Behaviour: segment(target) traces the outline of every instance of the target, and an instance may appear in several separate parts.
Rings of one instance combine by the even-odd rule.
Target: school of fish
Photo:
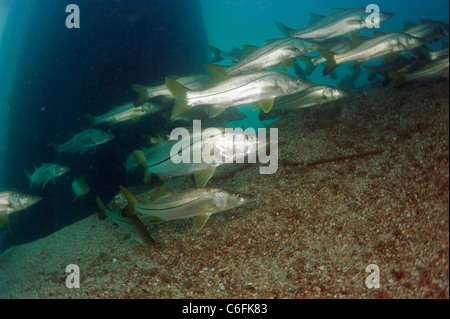
[[[208,73],[165,77],[157,87],[134,83],[130,86],[137,94],[136,100],[114,107],[106,114],[86,115],[92,127],[82,131],[58,145],[52,143],[57,153],[68,152],[81,157],[87,152],[113,140],[115,136],[107,130],[96,128],[129,121],[131,126],[144,116],[166,113],[167,128],[192,126],[193,120],[201,120],[203,129],[199,131],[191,130],[182,150],[214,149],[213,161],[207,163],[198,158],[188,163],[174,163],[171,151],[178,141],[169,139],[166,132],[153,136],[144,136],[145,145],[128,154],[123,165],[128,175],[139,171],[143,176],[143,183],[148,184],[154,174],[164,183],[173,177],[194,175],[197,187],[173,193],[157,186],[148,201],[140,201],[132,191],[133,187],[117,186],[126,202],[121,202],[117,194],[108,206],[97,196],[100,218],[110,218],[127,234],[143,245],[155,245],[156,243],[138,216],[144,216],[153,224],[177,219],[192,218],[196,230],[201,230],[212,214],[229,210],[248,203],[254,199],[253,195],[217,188],[205,188],[221,163],[218,159],[228,157],[229,163],[250,156],[267,147],[268,143],[259,140],[258,135],[239,131],[231,133],[224,129],[230,122],[244,119],[246,115],[239,110],[239,106],[253,104],[261,120],[279,117],[285,113],[305,108],[315,111],[320,105],[343,98],[355,86],[354,82],[360,75],[360,65],[377,58],[382,62],[377,66],[365,66],[371,81],[380,76],[385,87],[395,80],[395,88],[411,81],[430,80],[449,77],[449,45],[443,41],[441,50],[430,50],[429,46],[449,37],[449,25],[443,22],[424,20],[417,24],[406,22],[403,32],[386,33],[376,32],[370,37],[359,36],[359,32],[368,28],[368,13],[365,8],[335,9],[333,14],[326,16],[313,13],[307,26],[300,29],[293,29],[280,22],[274,23],[284,36],[277,39],[270,39],[262,46],[243,45],[241,50],[235,45],[229,53],[210,45],[213,63],[229,60],[229,65],[209,64],[205,66]],[[9,215],[38,203],[43,198],[12,191],[0,192],[0,227],[6,223]],[[44,186],[70,171],[69,167],[55,163],[43,163],[31,173],[25,170],[31,188],[35,184]],[[349,61],[353,62],[352,74],[342,79],[338,87],[313,83],[307,79],[319,65],[324,65],[323,76],[337,77],[336,68]],[[75,196],[74,201],[86,195],[91,189],[83,176],[72,178],[72,186]],[[394,13],[380,12],[377,23],[383,23],[393,17]],[[241,140],[241,147],[228,143]],[[212,132],[207,129],[217,127]],[[205,139],[205,132],[210,132]]]

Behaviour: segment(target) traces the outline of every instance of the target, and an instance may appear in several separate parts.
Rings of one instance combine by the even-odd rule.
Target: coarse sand
[[[285,113],[272,127],[278,127],[280,157],[278,171],[272,175],[260,175],[258,164],[241,165],[239,170],[223,171],[211,180],[207,187],[219,187],[256,195],[256,200],[249,204],[211,217],[201,232],[194,231],[191,218],[151,226],[143,216],[143,221],[158,244],[150,247],[142,246],[132,239],[124,239],[125,232],[109,219],[99,220],[95,211],[89,217],[34,242],[10,248],[0,255],[0,298],[449,298],[449,98],[448,79],[433,83],[409,84],[399,89],[384,88],[378,83],[354,91],[344,99],[324,105],[313,113],[305,109]],[[74,263],[80,268],[80,288],[66,288],[66,267]],[[380,288],[367,289],[365,282],[370,273],[365,270],[370,263],[379,267]],[[163,187],[174,192],[195,185],[191,177],[173,179]],[[145,200],[150,194],[142,192],[138,197]]]

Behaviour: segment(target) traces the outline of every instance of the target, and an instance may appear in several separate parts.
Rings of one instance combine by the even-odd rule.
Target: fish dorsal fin
[[[173,96],[173,97],[177,98],[182,99],[186,98],[187,93],[191,90],[185,86],[174,79],[169,77],[166,77],[165,83],[167,88]]]
[[[235,46],[232,46],[232,48],[231,53],[236,54],[240,54],[242,50]]]
[[[326,16],[315,13],[311,12],[309,22],[308,20],[308,25],[311,25],[319,21],[320,20]]]
[[[200,231],[204,226],[208,220],[211,215],[212,214],[207,213],[205,214],[198,215],[193,217],[195,229],[198,231]]]
[[[413,23],[408,21],[405,21],[404,24],[403,31],[405,31],[409,29],[418,25],[417,23]]]
[[[363,37],[359,36],[359,32],[355,32],[351,34],[351,39],[352,43],[351,44],[351,48],[355,48],[363,43],[367,40],[369,40],[365,37]]]
[[[170,192],[159,187],[156,187],[155,190],[150,199],[150,201],[154,201],[162,197],[171,195],[171,193]]]
[[[273,39],[268,39],[264,41],[268,44],[269,44],[279,40],[281,39],[275,38]]]
[[[216,167],[214,166],[209,166],[194,172],[194,177],[198,188],[203,188],[207,184],[210,179],[214,174],[216,170]]]
[[[251,54],[256,50],[258,49],[258,47],[253,45],[244,44],[243,46],[242,44],[243,50],[242,54],[241,59],[243,59],[247,57]]]
[[[218,83],[226,80],[230,78],[230,76],[226,73],[225,69],[226,67],[222,65],[212,64],[206,64],[205,67],[208,73],[210,74],[211,78],[211,83]]]

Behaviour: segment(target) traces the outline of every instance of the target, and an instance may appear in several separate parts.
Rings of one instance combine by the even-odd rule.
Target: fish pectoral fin
[[[263,113],[269,113],[272,108],[274,104],[274,99],[265,99],[256,103],[254,109],[252,110],[256,110],[260,108],[265,112]]]
[[[200,231],[204,226],[208,220],[211,215],[212,214],[205,213],[207,214],[203,214],[199,215],[193,217],[195,229],[198,231]]]
[[[161,223],[165,221],[165,220],[158,217],[153,217],[150,219],[150,223]]]
[[[125,234],[123,237],[124,242],[126,240],[128,240],[132,238],[132,235],[130,234]]]
[[[310,110],[312,114],[313,113],[316,111],[317,111],[317,110],[320,106],[320,104],[316,104],[312,106],[311,106]]]
[[[150,199],[150,201],[154,201],[162,197],[171,195],[172,194],[168,191],[163,189],[164,188],[156,187],[155,190]]]
[[[354,19],[346,21],[346,24],[349,25],[354,25],[359,26],[361,23],[362,22],[358,19]]]
[[[170,181],[171,177],[169,176],[161,175],[157,175],[161,180],[163,183],[164,184]]]
[[[211,166],[204,168],[194,172],[194,177],[198,188],[203,188],[207,184],[210,179],[214,174],[216,170],[216,167],[214,166]]]
[[[289,59],[285,59],[281,61],[280,65],[281,71],[285,73],[291,66],[294,62],[294,59],[292,58],[287,58]]]
[[[0,213],[0,227],[6,224],[8,220],[8,214],[6,213]]]

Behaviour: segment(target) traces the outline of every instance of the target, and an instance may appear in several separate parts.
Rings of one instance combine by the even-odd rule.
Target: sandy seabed
[[[279,169],[274,175],[260,175],[258,165],[245,165],[236,172],[224,172],[211,180],[207,187],[219,187],[254,194],[257,199],[250,204],[221,214],[213,215],[201,232],[195,232],[190,219],[152,225],[143,220],[158,244],[152,247],[145,247],[132,240],[125,240],[123,231],[109,220],[99,220],[95,214],[40,240],[11,248],[0,255],[0,298],[449,298],[449,98],[448,79],[435,83],[410,84],[400,89],[384,88],[379,84],[356,90],[344,99],[324,105],[312,114],[307,110],[290,111],[272,126],[279,128]],[[74,263],[80,268],[80,288],[66,288],[66,267]],[[380,288],[368,289],[365,284],[368,264],[378,265],[380,273]],[[192,177],[172,179],[164,188],[175,191],[194,186]]]

